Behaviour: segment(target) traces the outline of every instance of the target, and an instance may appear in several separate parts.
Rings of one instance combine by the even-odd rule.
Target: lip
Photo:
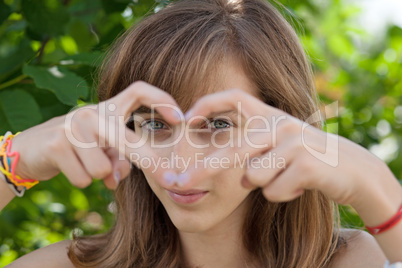
[[[205,196],[208,192],[209,191],[199,190],[195,190],[197,189],[185,191],[171,190],[166,189],[171,199],[176,202],[182,204],[191,204],[196,202]]]

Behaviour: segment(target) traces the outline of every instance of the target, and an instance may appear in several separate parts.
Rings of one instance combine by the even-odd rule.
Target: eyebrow
[[[239,114],[235,111],[231,110],[232,111],[218,112],[210,113],[209,115],[210,117],[221,116],[229,116],[227,117],[233,116],[233,117],[238,115]]]
[[[145,106],[142,106],[133,112],[136,114],[149,114],[153,113],[160,114],[155,110]]]

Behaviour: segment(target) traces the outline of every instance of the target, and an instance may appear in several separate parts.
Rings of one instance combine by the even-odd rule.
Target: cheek
[[[241,133],[241,129],[231,127],[214,132],[208,133],[204,133],[199,135],[202,140],[208,143],[209,143],[210,146],[216,150],[221,150],[231,146],[234,146],[234,142],[237,140],[237,136]]]
[[[232,168],[220,173],[218,177],[213,179],[216,186],[215,187],[217,191],[217,195],[219,195],[220,200],[225,203],[232,203],[233,201],[233,206],[237,206],[240,203],[245,199],[252,190],[244,188],[241,184],[241,180],[244,172],[241,168]],[[229,204],[230,208],[232,205]]]
[[[158,193],[160,187],[158,183],[154,173],[148,173],[144,172],[144,175],[146,179],[148,184],[152,190],[155,194],[159,194]]]

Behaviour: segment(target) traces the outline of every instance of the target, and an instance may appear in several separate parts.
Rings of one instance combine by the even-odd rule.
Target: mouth
[[[171,199],[177,203],[184,204],[190,204],[194,203],[198,201],[205,196],[208,192],[209,191],[199,190],[195,190],[197,189],[185,191],[171,190],[166,189],[167,192]]]

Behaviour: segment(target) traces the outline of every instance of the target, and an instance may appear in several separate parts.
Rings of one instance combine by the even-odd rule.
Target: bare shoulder
[[[41,248],[23,256],[7,266],[7,268],[33,268],[37,267],[44,268],[56,267],[65,268],[74,268],[67,255],[68,248],[72,242],[69,240],[65,240],[60,242]]]
[[[363,268],[376,268],[383,267],[386,260],[386,258],[376,241],[375,238],[366,232],[360,230],[346,229],[342,229],[341,234],[345,239],[347,243],[346,247],[340,250],[333,258],[328,268],[342,268],[346,267]]]

